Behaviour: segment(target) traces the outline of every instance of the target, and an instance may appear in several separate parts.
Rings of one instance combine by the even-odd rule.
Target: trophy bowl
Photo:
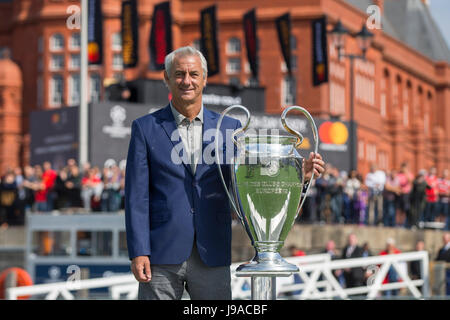
[[[230,191],[224,180],[220,165],[218,166],[220,175],[227,194],[255,249],[255,255],[252,260],[239,266],[236,270],[236,276],[288,276],[299,270],[297,266],[287,262],[280,256],[280,251],[288,234],[300,212],[313,178],[305,186],[304,159],[297,150],[303,140],[303,135],[289,127],[286,122],[286,114],[291,110],[296,109],[304,113],[310,121],[316,142],[316,154],[317,152],[317,129],[309,113],[303,108],[296,106],[285,109],[281,117],[281,121],[284,127],[291,135],[271,135],[245,134],[250,122],[250,112],[243,106],[236,105],[228,108],[223,111],[217,127],[217,135],[223,118],[231,109],[238,108],[244,110],[247,114],[247,121],[244,127],[233,132],[232,140],[235,146],[236,153],[229,166],[231,176]],[[218,143],[216,138],[216,159],[220,164]]]

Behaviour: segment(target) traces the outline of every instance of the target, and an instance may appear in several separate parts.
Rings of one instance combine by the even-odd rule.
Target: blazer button
[[[193,209],[195,208],[191,208],[191,213],[194,213],[195,210]]]
[[[192,184],[192,186],[196,187],[198,184],[196,181],[193,181]]]

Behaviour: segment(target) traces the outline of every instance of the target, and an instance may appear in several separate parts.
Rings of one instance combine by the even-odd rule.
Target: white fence
[[[298,265],[300,270],[296,282],[294,276],[277,278],[277,293],[279,298],[300,299],[330,299],[334,298],[349,299],[351,295],[365,296],[366,299],[376,299],[382,291],[389,290],[407,288],[414,298],[420,299],[429,297],[429,260],[427,251],[420,251],[399,254],[340,260],[331,260],[329,254],[322,254],[299,257],[292,257],[286,258],[287,261]],[[75,299],[74,291],[98,288],[109,288],[109,299],[137,299],[138,285],[133,275],[121,275],[101,278],[63,282],[30,286],[7,288],[6,293],[6,299],[16,299],[21,296],[32,295],[44,295],[44,299],[53,300],[60,297],[67,300]],[[370,274],[365,285],[360,287],[344,288],[333,274],[333,271],[356,267],[365,268]],[[236,263],[231,266],[232,277],[231,282],[233,299],[249,299],[251,294],[250,278],[245,277],[235,277],[235,269],[241,263]],[[407,265],[410,261],[420,261],[421,278],[412,280],[409,275]],[[388,273],[393,267],[398,275],[398,281],[382,284]],[[421,286],[421,291],[417,288]]]

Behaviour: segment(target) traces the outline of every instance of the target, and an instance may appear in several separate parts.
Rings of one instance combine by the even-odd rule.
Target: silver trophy
[[[247,118],[245,125],[241,128],[233,132],[231,139],[236,147],[237,153],[230,159],[231,181],[229,192],[220,165],[218,165],[220,176],[226,192],[236,213],[248,234],[256,252],[254,257],[250,262],[240,265],[236,270],[236,277],[252,277],[252,300],[276,299],[275,282],[277,276],[289,276],[298,271],[298,267],[285,261],[280,255],[280,251],[291,228],[300,212],[313,179],[305,186],[304,158],[297,151],[304,138],[302,134],[288,126],[286,122],[287,113],[292,110],[297,110],[303,113],[309,121],[313,130],[315,146],[314,153],[318,152],[318,135],[317,128],[312,117],[307,110],[299,106],[292,106],[285,109],[281,116],[281,122],[283,126],[291,135],[268,135],[246,134],[250,123],[251,117],[248,109],[240,105],[233,105],[223,111],[217,125],[215,144],[216,161],[220,164],[219,131],[223,119],[232,109],[240,109],[246,112]]]

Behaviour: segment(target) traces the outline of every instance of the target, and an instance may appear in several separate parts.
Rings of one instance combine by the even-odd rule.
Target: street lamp
[[[367,50],[371,44],[374,35],[367,29],[365,23],[362,27],[361,31],[353,35],[343,26],[339,19],[334,28],[330,32],[332,44],[337,49],[338,55],[338,59],[347,58],[350,60],[350,170],[356,170],[356,144],[355,137],[354,114],[354,60],[359,59],[366,60],[366,54]],[[350,35],[356,39],[361,50],[362,54],[347,54],[344,52],[345,48],[346,35]]]

